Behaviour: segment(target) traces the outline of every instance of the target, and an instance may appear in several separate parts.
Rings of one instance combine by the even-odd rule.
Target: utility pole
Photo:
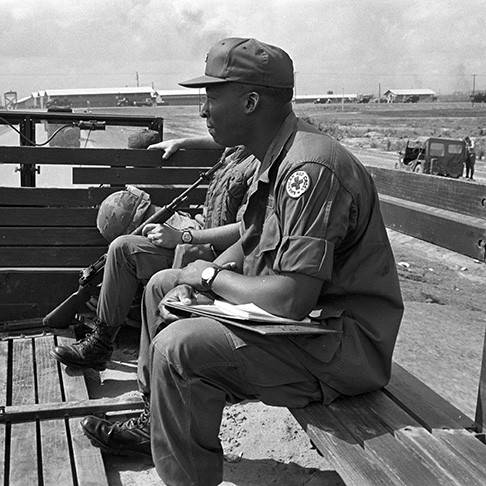
[[[381,103],[381,83],[379,83],[378,86],[378,103]]]
[[[139,74],[137,70],[136,73],[136,86],[139,87]]]
[[[473,81],[472,82],[472,95],[474,98],[475,92],[475,86],[476,74],[472,74]]]

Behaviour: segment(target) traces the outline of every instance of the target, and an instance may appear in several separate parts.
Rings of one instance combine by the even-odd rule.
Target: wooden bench
[[[483,431],[486,366],[484,358],[476,420],[472,420],[400,366],[394,363],[392,381],[382,390],[357,397],[340,399],[327,407],[317,404],[291,411],[320,452],[327,458],[348,485],[400,484],[404,485],[445,484],[486,484],[486,448],[481,440]],[[4,279],[0,288],[0,321],[41,316],[76,287],[77,268],[89,264],[107,248],[93,230],[96,205],[109,193],[119,188],[55,189],[2,188],[0,195],[0,268],[0,278]],[[370,168],[377,185],[387,226],[483,261],[486,236],[485,186],[440,178],[384,169]],[[139,181],[162,184],[164,188],[148,188],[155,203],[163,204],[192,179],[181,177],[182,172],[169,175],[170,169],[161,169],[157,152],[98,149],[86,150],[0,147],[0,162],[22,161],[26,163],[62,163],[88,166],[73,168],[73,177],[78,183],[105,182],[109,184],[133,182],[134,169],[142,168]],[[43,446],[42,433],[44,421],[57,420],[57,412],[69,423],[73,418],[87,413],[137,407],[140,402],[121,403],[111,400],[100,402],[79,397],[57,402],[28,404],[13,402],[12,385],[7,385],[0,431],[8,440],[2,457],[8,458],[2,468],[4,477],[12,478],[12,427],[19,422],[35,426],[37,451]],[[207,166],[200,159],[201,153],[188,152],[170,160],[173,166]],[[14,340],[23,338],[6,337],[0,356],[10,364],[7,374],[13,376]],[[28,230],[31,225],[39,235],[48,220],[48,215],[56,213],[54,221],[34,245]],[[81,212],[87,213],[83,223],[73,228],[72,218],[63,218],[71,209],[82,220]],[[45,345],[36,343],[42,336],[28,339],[33,353]],[[194,195],[193,204],[204,200],[204,187]],[[70,449],[70,455],[71,471],[77,468]],[[97,168],[101,160],[114,169]],[[38,464],[46,463],[38,451]],[[61,289],[52,287],[53,276]],[[74,243],[90,240],[91,246]],[[50,366],[40,358],[34,362]],[[184,165],[185,156],[192,160]],[[40,214],[32,217],[40,207]],[[63,236],[69,230],[70,238]],[[48,339],[60,339],[49,335]]]

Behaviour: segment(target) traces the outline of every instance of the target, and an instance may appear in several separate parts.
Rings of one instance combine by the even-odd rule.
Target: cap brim
[[[205,75],[178,83],[180,86],[197,88],[204,87],[216,84],[220,84],[229,82],[229,80]]]

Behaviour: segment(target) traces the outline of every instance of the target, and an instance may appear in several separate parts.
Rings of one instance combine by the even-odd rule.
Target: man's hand
[[[158,307],[160,315],[166,323],[170,323],[177,320],[181,319],[181,316],[176,315],[171,313],[169,309],[165,307],[165,303],[170,302],[178,302],[182,304],[189,305],[196,303],[196,295],[193,288],[188,285],[178,285],[169,291],[164,297],[159,304]]]
[[[166,160],[169,158],[183,146],[186,139],[181,138],[179,139],[175,139],[162,141],[158,143],[150,145],[147,148],[150,150],[163,150],[162,160]]]
[[[154,245],[161,247],[172,249],[182,242],[181,236],[182,232],[171,226],[167,224],[163,224],[149,223],[144,226],[142,230],[142,235],[147,237]]]

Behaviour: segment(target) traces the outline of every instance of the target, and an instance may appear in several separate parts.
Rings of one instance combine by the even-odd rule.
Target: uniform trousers
[[[97,317],[109,326],[118,327],[124,323],[140,283],[146,283],[155,272],[171,267],[175,251],[169,249],[158,247],[153,244],[144,236],[124,235],[115,239],[109,246],[102,284],[97,305]]]
[[[292,340],[285,336],[266,336],[223,324],[209,318],[187,318],[165,325],[158,312],[158,306],[163,296],[175,284],[176,274],[174,270],[165,270],[154,275],[146,286],[142,306],[142,321],[141,342],[138,365],[138,379],[140,391],[150,397],[151,417],[151,443],[153,460],[158,474],[168,486],[216,486],[222,481],[223,453],[218,436],[225,404],[247,400],[260,400],[270,405],[292,407],[300,407],[322,399],[322,391],[318,381],[302,363],[302,350],[293,344]]]

